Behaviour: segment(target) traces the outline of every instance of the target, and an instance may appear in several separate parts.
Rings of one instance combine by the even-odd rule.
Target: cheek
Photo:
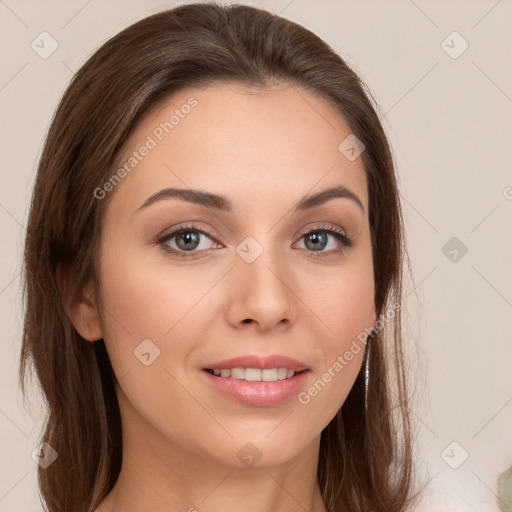
[[[127,396],[143,409],[148,403],[148,393],[152,398],[151,403],[168,402],[170,393],[176,403],[183,399],[183,405],[190,401],[190,397],[185,396],[172,375],[181,382],[186,378],[185,371],[189,364],[190,355],[199,348],[205,337],[208,309],[214,308],[215,297],[207,293],[220,278],[207,268],[191,272],[188,268],[162,264],[162,257],[156,263],[153,251],[129,251],[128,245],[106,244],[101,261],[101,275],[103,308],[102,315],[104,339],[114,371],[119,381],[127,374],[121,385]],[[159,409],[153,404],[153,410]]]
[[[194,272],[176,267],[171,270],[160,262],[157,266],[153,258],[144,251],[129,253],[118,250],[115,246],[105,251],[105,255],[102,259],[101,278],[105,310],[103,317],[108,334],[134,341],[149,338],[161,339],[179,324],[189,312],[191,312],[214,281],[206,272]]]
[[[203,273],[203,278],[172,269],[172,281],[168,279],[171,272],[162,267],[158,268],[142,254],[128,254],[109,245],[101,261],[101,275],[103,308],[102,317],[105,343],[113,369],[122,391],[120,401],[123,405],[123,413],[134,422],[134,410],[158,430],[165,431],[168,436],[183,439],[188,438],[191,426],[201,410],[182,386],[187,376],[183,370],[189,356],[201,340],[201,326],[197,324],[197,316],[200,309],[197,305],[209,286]],[[176,410],[182,411],[177,416]]]
[[[331,290],[332,301],[325,307],[332,324],[332,329],[335,334],[332,338],[333,346],[339,350],[343,348],[367,329],[371,327],[375,320],[373,275],[370,268],[369,273],[355,271],[343,276],[338,288]]]
[[[365,258],[353,262],[335,272],[331,272],[323,276],[316,276],[314,280],[304,283],[303,297],[308,297],[310,308],[318,317],[319,321],[324,327],[321,332],[325,333],[324,344],[326,351],[330,353],[341,350],[367,328],[371,327],[375,321],[374,295],[375,291],[372,263]]]
[[[104,339],[113,368],[119,381],[126,374],[137,377],[141,372],[152,373],[159,364],[164,347],[161,342],[162,333],[169,330],[175,322],[180,308],[179,299],[170,287],[165,287],[158,275],[151,266],[146,264],[140,254],[130,250],[129,245],[125,244],[123,248],[105,233],[105,239],[110,241],[105,244],[102,251],[100,274],[102,305],[101,311]],[[167,296],[164,301],[162,295],[167,288]],[[150,361],[151,365],[145,366]]]
[[[317,326],[323,334],[320,341],[322,354],[319,362],[310,378],[307,386],[298,398],[308,415],[318,419],[321,428],[326,426],[342,405],[351,389],[361,368],[365,347],[366,336],[375,322],[374,295],[374,284],[372,266],[362,260],[360,264],[350,266],[329,279],[317,280],[317,291],[308,295],[312,309],[318,316]]]

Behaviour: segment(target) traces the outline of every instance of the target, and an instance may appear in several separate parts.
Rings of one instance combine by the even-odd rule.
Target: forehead
[[[131,160],[130,171],[116,188],[114,196],[123,196],[123,203],[139,206],[144,199],[159,189],[174,187],[199,189],[228,196],[236,206],[253,201],[258,197],[287,202],[330,185],[343,185],[357,194],[367,211],[366,182],[362,159],[348,160],[337,147],[352,132],[345,120],[328,101],[298,86],[283,85],[260,89],[233,84],[217,84],[202,88],[186,88],[155,104],[133,131],[120,158],[120,166]]]

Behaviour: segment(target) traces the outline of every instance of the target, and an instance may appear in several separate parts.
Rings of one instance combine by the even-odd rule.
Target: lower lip
[[[259,381],[253,382],[240,379],[218,377],[206,371],[204,369],[201,373],[205,375],[209,382],[219,391],[225,395],[237,401],[248,405],[265,407],[279,405],[297,394],[303,386],[309,372],[308,370],[296,374],[291,378],[271,382]]]

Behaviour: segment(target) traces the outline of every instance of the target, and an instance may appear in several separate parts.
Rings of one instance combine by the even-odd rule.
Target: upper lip
[[[308,366],[304,363],[289,357],[282,355],[269,355],[265,356],[256,354],[237,357],[213,363],[204,367],[204,370],[242,368],[268,369],[279,368],[285,368],[299,372],[308,369]]]

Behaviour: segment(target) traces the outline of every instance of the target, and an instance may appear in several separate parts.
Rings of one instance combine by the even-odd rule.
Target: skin
[[[204,89],[188,88],[161,103],[146,116],[131,135],[126,150],[127,155],[144,144],[149,134],[192,96],[199,104],[109,193],[100,246],[100,303],[88,291],[70,314],[77,330],[90,342],[103,337],[119,384],[117,390],[123,429],[123,466],[117,483],[96,512],[243,510],[247,512],[326,511],[316,478],[321,430],[329,423],[344,402],[362,365],[363,349],[305,406],[295,397],[277,406],[263,407],[244,405],[223,396],[202,379],[201,369],[216,361],[247,354],[283,354],[305,362],[310,368],[304,390],[320,378],[361,332],[375,324],[373,267],[368,216],[367,184],[361,157],[351,162],[337,148],[352,131],[330,104],[301,88],[284,86],[255,91],[236,85],[217,84]],[[171,254],[154,241],[163,231],[191,222],[215,235],[214,239],[201,234],[200,257],[187,260]],[[138,210],[150,195],[169,187],[198,189],[226,196],[237,206],[234,212],[221,212],[174,198],[160,201]],[[358,196],[365,210],[349,199],[337,198],[310,210],[295,213],[290,209],[301,197],[341,184]],[[321,252],[308,249],[305,233],[324,223],[334,224],[355,241],[353,247],[346,248],[331,235]],[[133,354],[137,346],[148,337],[160,349],[160,355],[147,367]],[[236,253],[237,246],[250,235],[264,250],[250,265]],[[236,454],[250,441],[262,455],[255,467],[245,467]],[[176,238],[166,243],[179,251]]]

